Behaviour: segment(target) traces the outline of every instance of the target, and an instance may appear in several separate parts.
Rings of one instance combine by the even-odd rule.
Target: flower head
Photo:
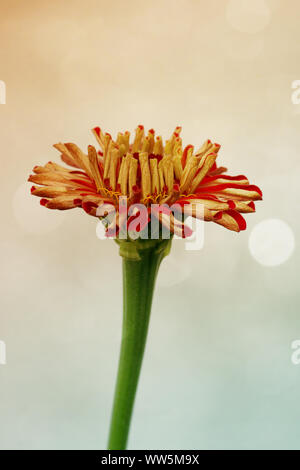
[[[237,232],[246,228],[246,223],[241,213],[255,212],[254,201],[262,199],[262,192],[257,186],[249,184],[248,180],[244,175],[232,176],[225,175],[226,168],[217,166],[216,160],[221,146],[208,140],[197,150],[191,145],[182,148],[181,128],[177,127],[169,139],[164,144],[161,136],[155,136],[155,131],[151,128],[146,135],[143,126],[139,125],[131,142],[129,132],[118,133],[116,140],[112,139],[111,135],[102,131],[98,126],[93,129],[93,133],[100,147],[98,151],[90,144],[86,154],[74,143],[60,143],[53,145],[61,154],[62,161],[72,168],[66,168],[50,161],[44,166],[36,166],[28,179],[36,185],[31,188],[32,195],[41,197],[40,204],[48,208],[64,210],[79,207],[90,215],[97,217],[109,214],[112,207],[117,215],[106,227],[108,236],[119,231],[124,223],[127,228],[129,223],[140,214],[140,210],[132,208],[143,206],[148,214],[155,203],[156,207],[154,214],[160,224],[168,226],[172,232],[182,236],[189,234],[183,220],[178,215],[178,207],[184,207],[184,215],[198,217],[197,207],[202,206],[201,216],[207,221],[211,221]],[[150,220],[148,215],[142,228],[140,223],[138,229],[143,230]],[[127,202],[125,210],[119,210],[125,197]],[[174,204],[177,209],[171,209]]]

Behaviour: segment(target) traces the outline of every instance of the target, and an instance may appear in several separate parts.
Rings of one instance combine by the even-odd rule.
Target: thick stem
[[[120,253],[123,257],[123,320],[122,339],[117,380],[115,392],[108,446],[108,450],[124,450],[126,447],[134,401],[144,353],[155,281],[160,263],[169,250],[170,240],[140,241],[131,242],[120,241]]]

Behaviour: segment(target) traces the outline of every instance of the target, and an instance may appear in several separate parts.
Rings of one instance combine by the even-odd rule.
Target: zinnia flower
[[[52,162],[34,168],[29,181],[39,185],[31,187],[32,194],[42,198],[40,203],[47,208],[64,210],[80,207],[88,214],[96,217],[109,212],[109,208],[114,207],[116,215],[106,228],[107,236],[117,235],[124,224],[128,229],[128,223],[137,215],[138,211],[120,215],[119,210],[120,198],[127,197],[129,209],[131,205],[142,204],[149,210],[151,205],[156,204],[165,209],[153,211],[161,224],[169,228],[171,232],[181,236],[188,236],[190,232],[177,212],[166,209],[166,206],[184,207],[184,215],[196,217],[199,212],[205,221],[211,221],[237,232],[246,228],[246,223],[241,213],[255,212],[254,201],[263,198],[259,187],[250,184],[244,175],[232,176],[225,175],[226,168],[217,166],[216,160],[221,146],[208,140],[196,151],[192,145],[188,145],[183,149],[180,134],[181,128],[177,127],[169,139],[164,144],[161,136],[155,137],[155,131],[151,128],[145,136],[144,126],[138,125],[134,138],[130,143],[130,132],[118,133],[116,140],[112,139],[111,135],[102,131],[99,127],[94,127],[93,132],[100,146],[100,151],[90,144],[86,154],[74,143],[60,143],[53,145],[61,154],[61,160],[74,169],[69,169]],[[150,215],[142,226],[138,230],[143,230],[150,220]],[[205,209],[201,212],[196,211],[199,204]]]
[[[61,154],[61,158],[71,169],[52,162],[34,168],[29,180],[35,184],[31,190],[33,195],[41,197],[41,204],[47,208],[64,210],[81,207],[89,215],[101,218],[105,223],[107,236],[115,236],[123,261],[123,323],[122,340],[108,448],[120,450],[126,447],[136,390],[144,352],[156,276],[162,259],[168,254],[171,246],[171,239],[162,236],[165,227],[175,234],[184,237],[190,235],[191,231],[185,224],[185,216],[199,217],[237,232],[246,229],[246,222],[241,214],[255,211],[254,201],[263,198],[259,187],[250,184],[245,175],[226,176],[226,168],[217,165],[216,160],[221,146],[208,140],[197,150],[190,144],[183,149],[180,134],[181,128],[177,127],[165,145],[160,136],[155,137],[155,132],[151,128],[145,136],[144,129],[141,125],[136,128],[134,140],[130,142],[130,132],[119,133],[115,141],[98,127],[94,128],[93,132],[100,146],[100,151],[90,144],[86,154],[74,143],[61,143],[53,145]],[[159,227],[158,237],[132,239],[130,227],[142,210],[147,214],[135,226],[136,232],[152,231],[152,214]],[[125,228],[128,237],[121,237]],[[184,206],[184,218],[180,212]]]

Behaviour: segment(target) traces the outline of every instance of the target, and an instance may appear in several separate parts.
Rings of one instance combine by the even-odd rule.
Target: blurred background
[[[41,207],[38,199],[30,196],[30,184],[25,182],[33,166],[60,158],[52,143],[73,141],[84,148],[95,141],[89,129],[97,125],[115,135],[120,130],[132,130],[141,123],[168,138],[176,125],[182,125],[183,142],[199,145],[208,137],[222,144],[218,162],[228,167],[230,174],[245,174],[264,191],[264,201],[257,204],[257,213],[247,216],[248,230],[238,235],[214,224],[205,224],[205,243],[201,251],[186,251],[182,241],[174,241],[172,253],[163,263],[158,280],[145,357],[132,424],[129,449],[300,449],[300,364],[292,363],[292,342],[300,338],[299,299],[299,253],[297,246],[300,228],[298,213],[300,111],[294,81],[300,79],[300,38],[299,25],[300,3],[296,0],[154,0],[150,2],[89,0],[1,2],[0,35],[0,79],[6,83],[6,104],[0,104],[1,138],[1,285],[0,339],[6,343],[7,365],[0,365],[0,449],[105,449],[118,359],[122,320],[121,261],[114,241],[100,241],[96,235],[97,222],[80,211],[54,212]]]

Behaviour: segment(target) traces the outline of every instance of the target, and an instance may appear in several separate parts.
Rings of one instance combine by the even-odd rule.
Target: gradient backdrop
[[[133,420],[129,449],[300,449],[300,364],[291,362],[291,343],[300,338],[299,299],[299,213],[298,192],[299,184],[300,104],[292,103],[292,83],[300,78],[300,3],[296,0],[199,0],[103,1],[13,0],[1,2],[0,31],[0,78],[7,86],[6,104],[0,104],[1,136],[1,305],[0,338],[7,346],[7,365],[0,365],[0,449],[84,449],[105,448],[118,358],[121,329],[121,261],[114,242],[96,239],[96,221],[78,210],[63,213],[46,210],[29,193],[30,185],[25,183],[33,165],[60,157],[51,144],[60,141],[74,141],[83,147],[95,141],[89,129],[97,124],[115,135],[118,130],[132,130],[140,123],[154,128],[166,138],[178,124],[183,126],[183,143],[201,144],[208,137],[222,144],[219,160],[229,168],[231,174],[244,173],[264,190],[264,201],[257,204],[257,213],[247,217],[248,231],[236,235],[214,224],[206,224],[204,249],[194,252],[185,252],[183,243],[177,240],[159,275],[146,351]]]

